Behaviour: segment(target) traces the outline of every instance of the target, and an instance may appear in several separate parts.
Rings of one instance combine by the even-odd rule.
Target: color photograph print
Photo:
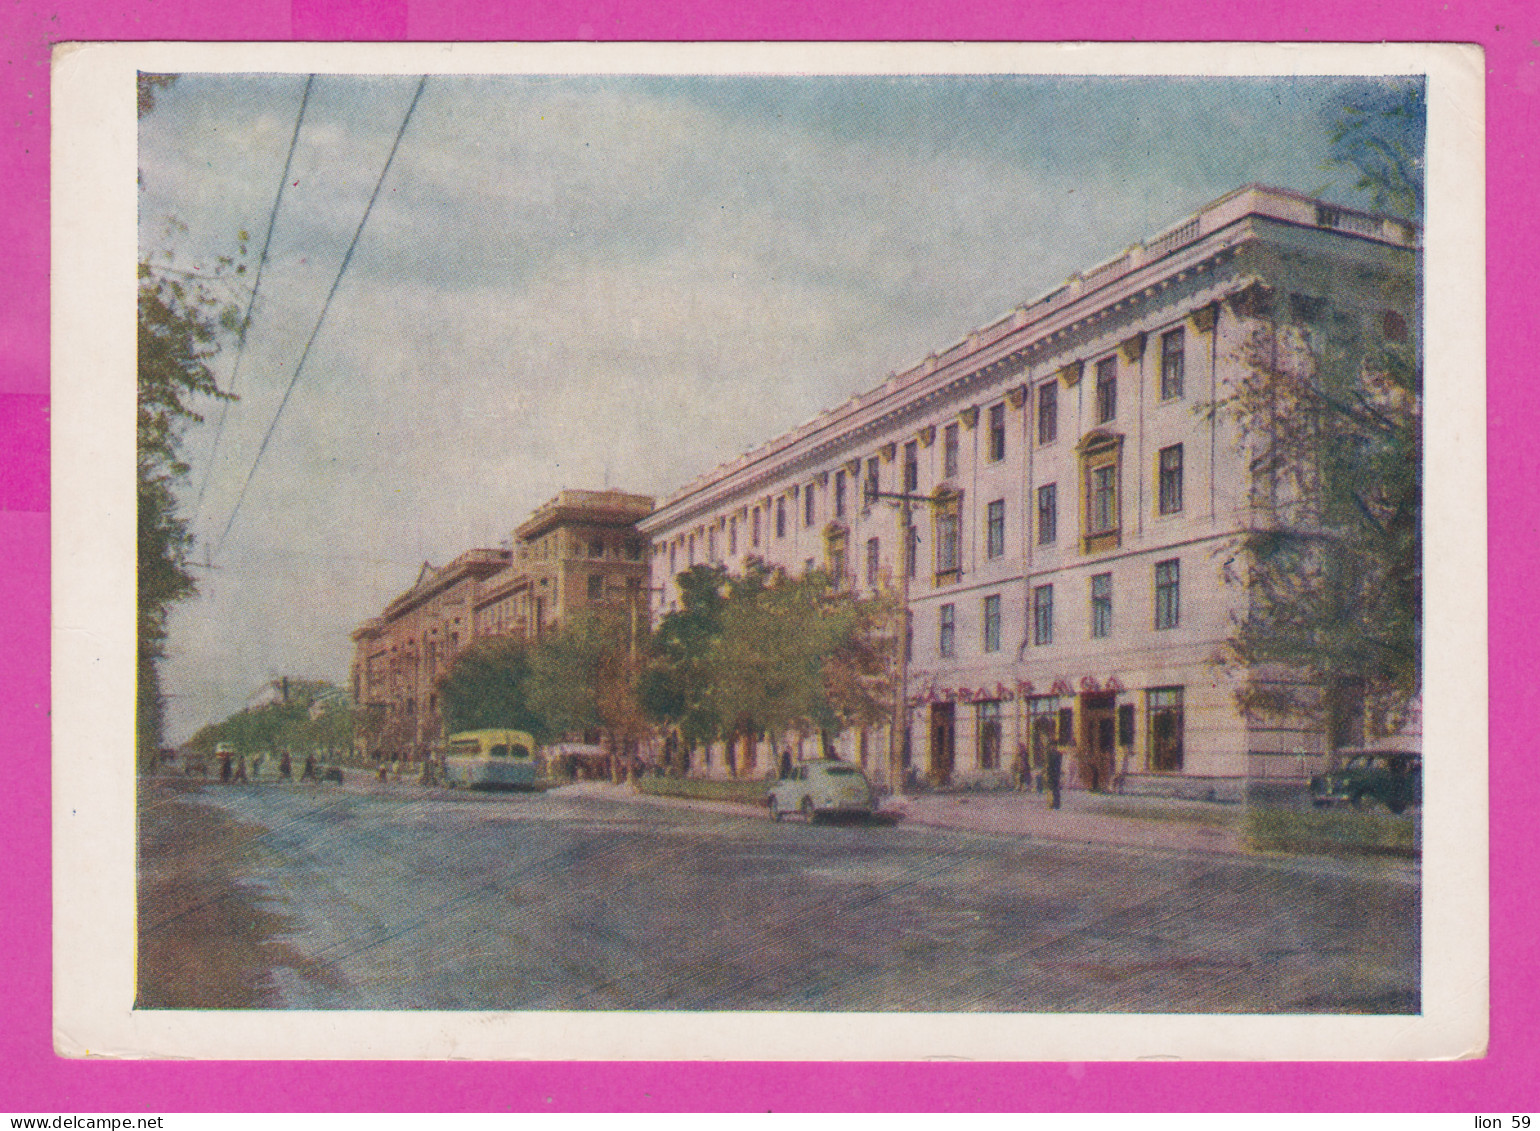
[[[1486,1041],[1485,699],[1482,99],[1480,52],[1440,46],[548,45],[539,47],[97,44],[55,52],[55,580],[56,766],[56,1048],[63,1055],[301,1058],[750,1059],[1452,1058]]]

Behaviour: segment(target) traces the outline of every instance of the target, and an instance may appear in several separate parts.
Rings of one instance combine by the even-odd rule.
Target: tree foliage
[[[1301,719],[1326,729],[1331,743],[1357,741],[1360,720],[1367,738],[1400,728],[1421,693],[1422,602],[1422,370],[1415,329],[1416,289],[1404,286],[1383,296],[1386,334],[1367,333],[1352,321],[1314,320],[1259,287],[1251,293],[1246,309],[1254,318],[1241,379],[1224,406],[1234,413],[1253,456],[1254,483],[1266,485],[1266,520],[1245,535],[1229,573],[1248,590],[1248,605],[1219,659],[1250,677],[1238,693],[1242,706],[1253,713]],[[1332,161],[1358,173],[1357,188],[1370,190],[1377,207],[1416,217],[1421,214],[1425,87],[1420,81],[1370,84],[1344,105],[1331,133]]]
[[[713,741],[721,736],[722,722],[713,688],[709,660],[722,632],[722,616],[728,600],[729,578],[723,567],[698,565],[678,575],[681,607],[663,616],[653,637],[648,662],[639,674],[638,701],[650,719],[674,731],[688,746]]]
[[[194,541],[185,518],[180,514],[176,490],[190,470],[182,455],[183,432],[201,419],[196,406],[201,399],[226,397],[218,388],[210,363],[237,330],[239,315],[234,284],[245,269],[238,257],[221,257],[210,263],[182,267],[168,248],[143,254],[138,265],[137,406],[137,629],[139,681],[137,737],[142,758],[161,743],[163,710],[158,667],[164,656],[170,607],[194,593],[195,580],[187,565]],[[155,91],[169,84],[166,76],[140,76],[140,115],[153,108]],[[173,223],[165,231],[168,246],[185,229]],[[240,258],[245,256],[245,232],[238,236]]]
[[[1394,77],[1365,82],[1352,88],[1333,109],[1334,119],[1330,127],[1328,165],[1344,168],[1356,174],[1355,189],[1368,192],[1374,208],[1417,221],[1421,219],[1424,201],[1426,117],[1426,80],[1420,77]]]
[[[283,750],[334,754],[351,748],[361,719],[359,709],[353,707],[346,693],[328,682],[292,678],[282,681],[287,690],[287,698],[240,711],[217,723],[202,727],[187,744],[207,756],[220,743],[230,743],[238,753],[249,756],[268,753],[275,754]]]
[[[530,650],[523,642],[507,638],[493,638],[475,643],[459,654],[439,682],[437,690],[447,733],[484,728],[504,728],[535,732],[543,729],[541,721],[529,704],[531,670]]]
[[[768,735],[773,751],[780,735],[819,733],[886,720],[891,709],[893,614],[888,602],[860,598],[834,587],[826,574],[816,571],[796,578],[753,558],[736,578],[719,567],[697,566],[679,576],[682,608],[666,616],[659,626],[650,663],[642,679],[640,701],[655,721],[675,730],[688,745],[724,740],[730,745]],[[729,771],[737,773],[737,762],[729,757]]]
[[[1223,654],[1230,665],[1279,676],[1248,683],[1240,693],[1243,706],[1254,712],[1309,719],[1327,727],[1361,704],[1370,733],[1390,733],[1403,721],[1421,686],[1422,606],[1421,584],[1422,454],[1421,372],[1409,346],[1380,346],[1367,356],[1328,345],[1277,350],[1272,338],[1300,342],[1300,330],[1270,324],[1258,331],[1249,348],[1249,375],[1236,391],[1233,405],[1249,423],[1254,453],[1253,471],[1270,486],[1276,500],[1266,521],[1246,534],[1231,577],[1247,586],[1249,602]]]
[[[641,738],[649,727],[636,693],[641,654],[646,645],[642,625],[633,626],[626,614],[611,610],[593,610],[572,617],[557,634],[541,641],[530,654],[529,704],[540,725],[535,729],[536,737],[546,740],[598,730],[614,754],[626,743]]]

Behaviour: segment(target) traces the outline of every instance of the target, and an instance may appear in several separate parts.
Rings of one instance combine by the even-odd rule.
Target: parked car
[[[1420,756],[1400,751],[1366,751],[1351,756],[1339,769],[1311,778],[1310,791],[1313,805],[1318,808],[1347,802],[1357,809],[1376,801],[1393,813],[1400,814],[1409,806],[1422,804],[1422,765]]]
[[[771,816],[778,821],[787,813],[799,812],[810,822],[828,814],[871,815],[876,805],[870,783],[860,768],[845,762],[830,759],[812,761],[796,765],[789,775],[776,782],[769,790],[768,800]]]

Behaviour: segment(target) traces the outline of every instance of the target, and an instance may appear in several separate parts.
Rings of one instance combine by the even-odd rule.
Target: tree
[[[663,616],[653,636],[649,659],[638,676],[637,700],[650,720],[670,730],[688,747],[717,740],[721,733],[721,718],[711,687],[710,654],[722,631],[722,613],[728,599],[729,582],[726,570],[719,566],[697,565],[677,577],[682,607]],[[687,768],[680,760],[670,764],[671,771]],[[762,568],[751,560],[748,571],[752,574]]]
[[[141,759],[150,757],[160,744],[163,730],[163,701],[158,667],[166,654],[167,625],[171,606],[195,593],[195,580],[187,565],[194,542],[185,519],[179,514],[176,488],[190,470],[181,453],[184,428],[202,419],[194,407],[199,398],[223,398],[209,364],[238,328],[239,311],[227,295],[230,282],[245,271],[236,257],[220,257],[211,264],[180,268],[169,250],[142,255],[138,265],[137,422],[137,657],[138,663],[137,742]],[[140,117],[153,108],[155,91],[170,84],[166,76],[140,76],[139,91]],[[239,234],[240,255],[245,256],[245,233]],[[167,235],[186,230],[172,224]]]
[[[1234,669],[1274,676],[1247,682],[1238,693],[1242,706],[1254,713],[1305,719],[1327,730],[1335,747],[1397,730],[1420,693],[1422,628],[1421,556],[1422,376],[1409,347],[1381,345],[1367,356],[1330,346],[1272,350],[1272,335],[1298,342],[1298,328],[1266,323],[1248,350],[1249,374],[1236,391],[1231,407],[1241,415],[1253,443],[1253,471],[1275,486],[1279,502],[1264,523],[1244,535],[1230,577],[1247,588],[1249,602],[1220,658]],[[1269,425],[1265,437],[1256,423],[1265,418]]]
[[[1419,222],[1423,211],[1426,125],[1426,80],[1419,77],[1381,79],[1357,85],[1333,107],[1328,165],[1356,172],[1355,188],[1369,193],[1373,207]]]
[[[484,728],[504,728],[535,732],[542,729],[541,721],[529,704],[531,669],[529,648],[521,641],[509,638],[493,638],[474,643],[459,653],[438,684],[437,690],[447,733]]]
[[[648,731],[648,722],[636,694],[644,639],[637,639],[628,616],[605,609],[573,616],[556,635],[541,641],[531,653],[528,703],[540,722],[535,736],[545,742],[563,735],[599,731],[610,753],[612,771],[618,779],[622,771],[620,753]]]
[[[242,710],[219,722],[201,727],[187,744],[205,754],[211,753],[218,743],[230,743],[238,753],[246,755],[275,752],[285,749],[331,753],[352,748],[359,720],[346,693],[329,682],[289,678],[280,681],[285,691],[283,699]]]
[[[722,614],[722,630],[710,655],[711,685],[726,739],[733,740],[767,734],[778,757],[777,737],[785,732],[818,733],[827,751],[827,735],[848,725],[861,725],[886,718],[891,682],[891,609],[834,589],[828,575],[817,570],[796,578],[757,565],[732,584]]]
[[[1244,535],[1228,572],[1247,589],[1248,605],[1217,660],[1249,678],[1236,694],[1250,713],[1303,720],[1325,730],[1332,748],[1397,731],[1420,696],[1422,631],[1422,368],[1415,335],[1416,286],[1386,283],[1384,335],[1366,336],[1352,328],[1314,325],[1262,288],[1254,288],[1242,305],[1256,327],[1244,351],[1245,375],[1222,406],[1234,414],[1252,454],[1252,473],[1269,486],[1268,520]],[[1356,188],[1369,191],[1376,207],[1419,218],[1423,201],[1424,84],[1418,79],[1371,84],[1342,103],[1331,136],[1331,163],[1357,173]]]

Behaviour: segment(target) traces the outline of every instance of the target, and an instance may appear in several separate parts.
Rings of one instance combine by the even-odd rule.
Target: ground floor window
[[[980,769],[992,770],[999,768],[1002,739],[1002,705],[999,700],[976,703],[978,738],[978,764]]]
[[[1156,772],[1175,772],[1183,769],[1184,712],[1182,687],[1149,689],[1146,693],[1149,734],[1149,767]]]
[[[1056,743],[1058,735],[1058,699],[1054,696],[1037,696],[1029,699],[1028,704],[1031,759],[1033,767],[1040,770],[1045,767],[1050,748]]]

